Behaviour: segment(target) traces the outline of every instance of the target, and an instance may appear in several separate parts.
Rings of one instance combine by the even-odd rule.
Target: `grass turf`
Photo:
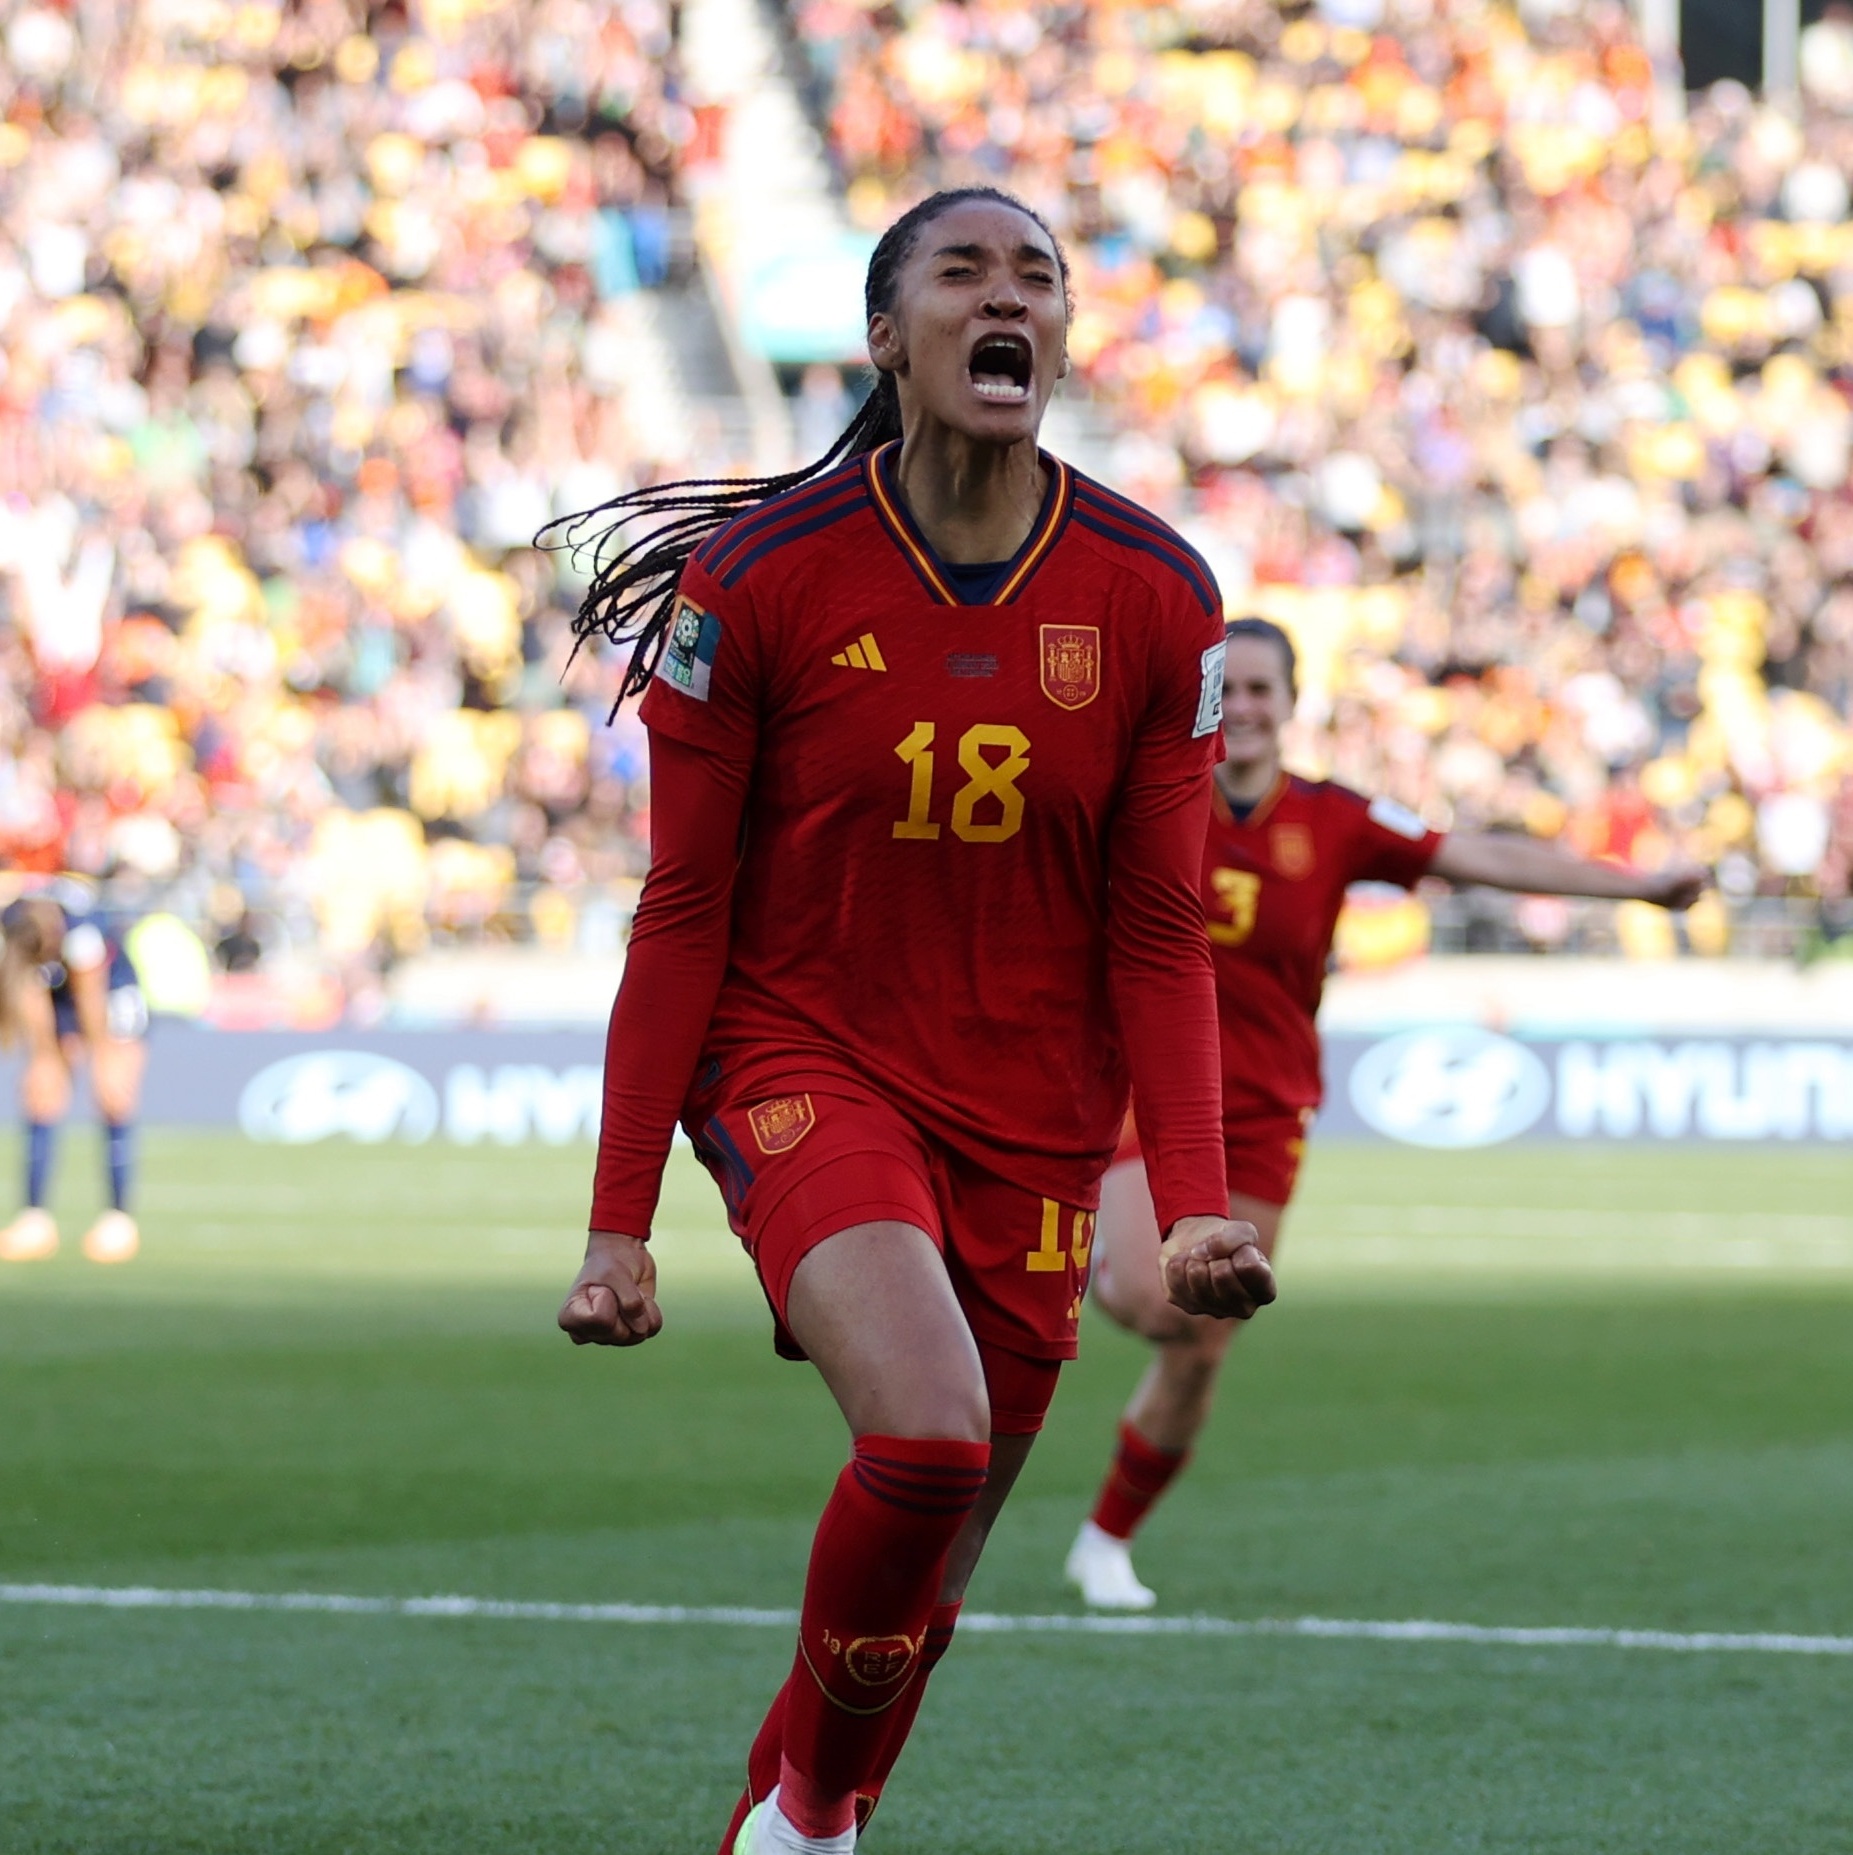
[[[0,1579],[790,1606],[812,1524],[844,1441],[813,1375],[773,1360],[752,1281],[718,1223],[711,1188],[679,1158],[660,1241],[669,1329],[640,1354],[574,1352],[549,1325],[576,1256],[587,1156],[539,1149],[260,1148],[173,1135],[149,1142],[143,1261],[105,1272],[70,1257],[0,1271]],[[1169,1609],[1736,1630],[1853,1631],[1853,1382],[1846,1370],[1853,1301],[1844,1156],[1822,1152],[1509,1151],[1460,1157],[1318,1148],[1289,1229],[1285,1299],[1243,1339],[1203,1456],[1141,1540],[1140,1564]],[[1811,1855],[1853,1847],[1853,1665],[1843,1660],[1315,1641],[968,1637],[945,1667],[869,1844],[872,1855],[1141,1855],[1166,1851]],[[747,1737],[790,1652],[781,1631],[0,1606],[0,1851],[66,1852],[579,1851],[707,1855],[726,1811]],[[972,1593],[985,1609],[1066,1610],[1058,1567],[1141,1354],[1096,1323]],[[70,1232],[91,1205],[71,1162]]]

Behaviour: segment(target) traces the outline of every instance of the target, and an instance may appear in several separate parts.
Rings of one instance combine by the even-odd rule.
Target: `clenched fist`
[[[655,1298],[656,1269],[646,1244],[637,1238],[613,1232],[591,1231],[588,1236],[586,1258],[558,1316],[558,1323],[576,1345],[593,1344],[630,1347],[648,1340],[662,1328],[662,1315]]]
[[[1258,1245],[1256,1227],[1244,1221],[1200,1216],[1180,1219],[1160,1248],[1160,1271],[1170,1302],[1185,1313],[1216,1318],[1245,1320],[1276,1299],[1277,1290],[1271,1266]]]

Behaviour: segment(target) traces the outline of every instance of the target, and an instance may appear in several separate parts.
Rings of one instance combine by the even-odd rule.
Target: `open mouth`
[[[1005,403],[1026,401],[1029,397],[1032,374],[1032,356],[1029,342],[1021,335],[999,334],[983,336],[974,347],[969,364],[969,370],[976,391],[984,398]]]

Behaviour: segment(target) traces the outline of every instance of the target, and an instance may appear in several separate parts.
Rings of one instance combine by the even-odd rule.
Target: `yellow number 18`
[[[968,777],[953,796],[950,821],[953,834],[966,843],[998,843],[1015,836],[1022,827],[1025,797],[1016,783],[1029,764],[1029,740],[1017,727],[999,724],[974,724],[960,736],[957,751],[958,763]],[[907,816],[892,826],[893,838],[928,841],[939,838],[941,826],[930,817],[933,797],[935,723],[919,721],[893,751],[911,771]],[[984,800],[995,800],[995,814],[980,822],[977,810]]]

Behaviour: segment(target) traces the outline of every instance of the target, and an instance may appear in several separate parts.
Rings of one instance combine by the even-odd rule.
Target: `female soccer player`
[[[587,1258],[559,1317],[576,1342],[635,1345],[660,1329],[648,1232],[677,1113],[717,1181],[773,1311],[781,1351],[812,1359],[845,1415],[854,1444],[813,1543],[794,1667],[757,1737],[725,1850],[847,1852],[898,1755],[990,1524],[1022,1465],[1075,1339],[1098,1198],[1131,1078],[1143,1102],[1167,1292],[1198,1317],[1247,1317],[1274,1292],[1252,1228],[1228,1221],[1216,1127],[1213,984],[1196,887],[1223,670],[1220,601],[1203,564],[1166,526],[1037,449],[1040,416],[1065,365],[1068,276],[1049,228],[1008,195],[977,188],[934,195],[891,226],[872,255],[865,290],[876,393],[818,466],[766,484],[664,486],[621,499],[618,515],[658,524],[603,569],[580,613],[580,630],[637,640],[626,687],[649,681],[653,858],[612,1020]]]
[[[1336,923],[1348,884],[1376,880],[1411,886],[1426,874],[1524,892],[1645,899],[1669,908],[1687,908],[1703,889],[1707,875],[1694,867],[1649,874],[1590,862],[1524,837],[1432,832],[1403,806],[1283,772],[1279,738],[1295,707],[1295,655],[1286,633],[1266,620],[1245,617],[1229,625],[1221,714],[1225,757],[1215,774],[1215,805],[1202,859],[1202,891],[1217,980],[1223,1079],[1223,1120],[1230,1216],[1254,1226],[1270,1259],[1322,1087],[1316,1014]],[[1155,1344],[1155,1357],[1123,1415],[1115,1454],[1095,1506],[1068,1555],[1066,1574],[1091,1606],[1148,1609],[1156,1596],[1133,1572],[1129,1542],[1139,1524],[1184,1465],[1207,1415],[1232,1329],[1166,1302],[1153,1261],[1159,1247],[1140,1129],[1129,1120],[1114,1164],[1103,1182],[1097,1239],[1095,1300],[1112,1319]]]
[[[46,1203],[57,1127],[71,1107],[73,1071],[88,1058],[92,1090],[104,1129],[110,1205],[83,1238],[83,1253],[95,1262],[114,1263],[133,1259],[139,1247],[139,1232],[127,1206],[131,1180],[132,1132],[144,1060],[147,1011],[136,972],[126,953],[86,911],[45,894],[16,900],[0,916],[0,1045],[25,1045],[22,1098],[26,1127],[26,1206],[0,1234],[0,1261],[31,1261],[51,1256],[58,1248],[58,1231]]]

